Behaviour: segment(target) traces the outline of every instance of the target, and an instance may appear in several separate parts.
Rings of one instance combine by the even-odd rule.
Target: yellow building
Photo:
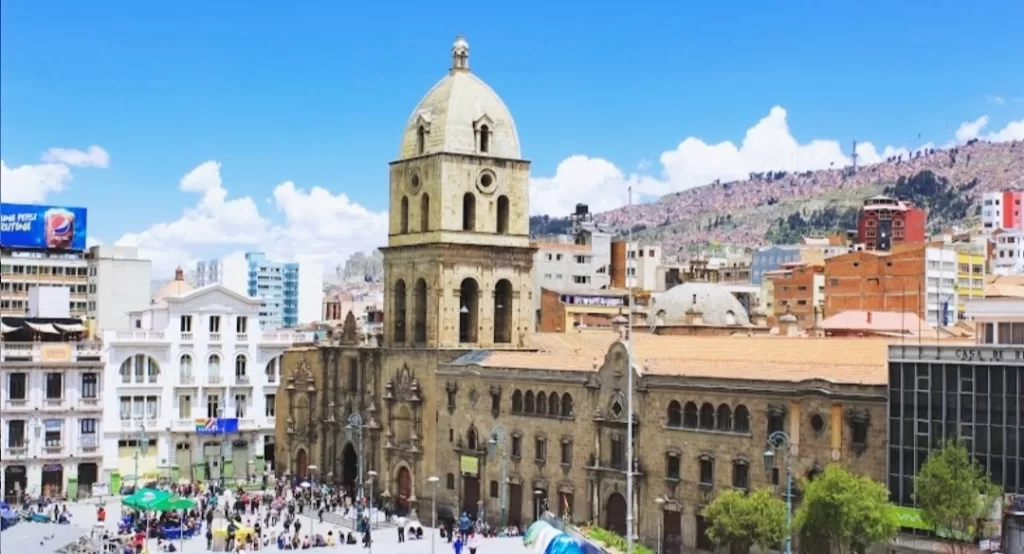
[[[958,270],[957,275],[958,303],[957,311],[959,318],[963,318],[966,309],[967,299],[972,298],[980,298],[985,296],[985,271],[986,259],[985,254],[960,251],[957,255]]]

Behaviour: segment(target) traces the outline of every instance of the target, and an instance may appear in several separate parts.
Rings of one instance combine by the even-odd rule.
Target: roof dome
[[[697,308],[702,314],[702,319],[705,324],[715,326],[743,326],[750,325],[748,313],[736,297],[725,288],[714,284],[690,282],[677,285],[666,292],[654,296],[651,309],[660,324],[669,325],[684,325],[687,311]]]
[[[399,159],[406,159],[434,153],[478,154],[509,159],[520,159],[520,149],[514,120],[501,98],[487,84],[469,71],[469,43],[459,36],[452,46],[452,64],[448,74],[432,87],[411,114],[403,135]],[[479,139],[482,131],[487,133],[482,145]]]
[[[180,266],[175,273],[175,279],[171,281],[159,289],[152,299],[152,303],[156,304],[167,298],[176,296],[190,292],[195,289],[184,279],[184,271]]]

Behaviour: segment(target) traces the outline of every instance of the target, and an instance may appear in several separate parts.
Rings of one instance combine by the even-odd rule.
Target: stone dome
[[[481,155],[509,159],[520,159],[520,148],[514,120],[501,98],[482,80],[469,71],[469,44],[460,36],[452,46],[452,64],[448,74],[433,86],[412,112],[404,132],[398,159],[407,159],[441,152],[460,154]],[[487,135],[481,143],[481,134]]]
[[[692,282],[678,285],[663,293],[653,296],[650,312],[659,324],[670,325],[684,325],[686,321],[686,313],[695,307],[701,312],[704,324],[715,326],[745,326],[750,325],[749,315],[743,306],[733,294],[723,287],[708,283],[696,283]]]

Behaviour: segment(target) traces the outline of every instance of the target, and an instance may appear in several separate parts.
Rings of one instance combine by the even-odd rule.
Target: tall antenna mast
[[[632,554],[633,550],[634,534],[634,499],[633,495],[634,485],[634,440],[633,417],[634,413],[633,348],[634,286],[636,275],[630,275],[629,269],[635,262],[635,258],[629,252],[636,249],[633,243],[633,208],[632,186],[628,190],[628,214],[629,227],[627,245],[627,276],[628,297],[627,340],[627,470],[626,478],[627,499],[627,545],[626,554]]]
[[[857,169],[857,165],[858,155],[857,150],[858,142],[855,140],[853,140],[852,145],[852,163],[853,173],[856,173]]]

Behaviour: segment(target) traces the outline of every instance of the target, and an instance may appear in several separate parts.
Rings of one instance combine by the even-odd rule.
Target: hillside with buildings
[[[623,231],[632,225],[641,241],[645,238],[660,242],[666,255],[679,254],[717,244],[753,247],[768,244],[792,243],[796,236],[820,235],[849,228],[864,200],[875,195],[885,193],[915,202],[929,211],[928,226],[931,231],[947,226],[978,226],[981,193],[1024,186],[1024,142],[993,143],[973,141],[962,146],[945,150],[930,150],[913,155],[910,159],[896,158],[872,166],[791,173],[779,171],[753,174],[745,181],[712,184],[664,196],[656,201],[596,214],[596,222],[613,231]],[[562,218],[535,216],[531,221],[531,230],[538,234],[559,226]]]

